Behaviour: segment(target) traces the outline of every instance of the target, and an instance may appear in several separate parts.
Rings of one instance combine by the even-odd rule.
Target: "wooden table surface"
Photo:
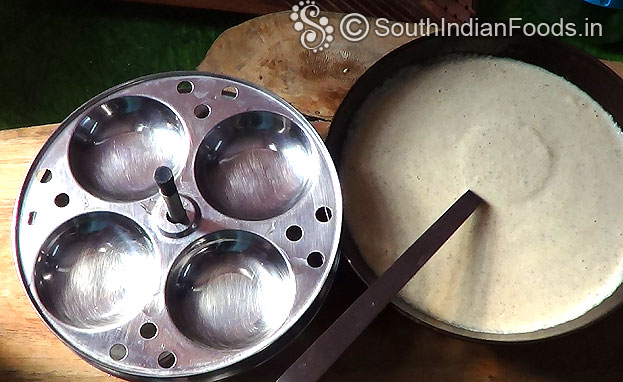
[[[386,309],[382,314],[347,351],[322,379],[327,382],[430,381],[623,381],[623,310],[619,309],[591,327],[565,337],[533,344],[507,345],[475,343],[453,338],[416,324],[392,309]],[[215,42],[199,69],[223,73],[247,79],[275,91],[306,114],[313,117],[315,125],[321,134],[325,134],[336,107],[354,80],[378,58],[406,40],[369,41],[365,45],[341,47],[348,54],[315,56],[301,50],[286,13],[264,16],[229,30]],[[0,131],[0,381],[111,381],[116,380],[84,362],[56,338],[39,319],[23,291],[14,266],[11,242],[11,221],[14,202],[31,161],[56,125]],[[229,380],[237,382],[257,382],[274,380],[345,308],[365,288],[343,261],[326,304],[305,333],[277,357],[254,370]],[[619,74],[623,74],[623,63],[609,63]],[[231,41],[242,42],[232,46]]]

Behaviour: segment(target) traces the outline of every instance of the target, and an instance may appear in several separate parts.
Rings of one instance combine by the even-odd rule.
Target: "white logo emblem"
[[[329,19],[324,16],[318,18],[320,10],[313,0],[300,1],[300,2],[292,7],[292,11],[290,18],[294,23],[294,28],[297,32],[301,32],[300,40],[303,47],[316,53],[317,52],[329,48],[331,43],[334,39],[333,35],[334,27],[329,25]]]

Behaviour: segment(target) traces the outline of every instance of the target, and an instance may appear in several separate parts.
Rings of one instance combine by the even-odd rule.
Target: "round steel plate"
[[[342,202],[337,174],[325,146],[308,121],[283,100],[250,84],[217,75],[183,72],[145,77],[114,88],[86,103],[65,120],[40,151],[28,173],[15,209],[14,239],[17,267],[30,299],[44,321],[72,349],[102,370],[127,378],[179,378],[200,375],[214,380],[269,358],[309,320],[326,291],[335,267],[342,216]],[[170,166],[190,221],[186,226],[168,221],[166,209],[153,178],[156,167]]]

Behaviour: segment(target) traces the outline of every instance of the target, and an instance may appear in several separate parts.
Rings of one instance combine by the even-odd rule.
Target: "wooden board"
[[[299,38],[299,33],[294,30],[288,12],[281,12],[256,18],[228,30],[215,41],[198,69],[204,71],[226,74],[249,81],[271,90],[289,102],[302,113],[315,121],[315,125],[322,136],[327,133],[329,124],[338,106],[347,92],[359,76],[381,57],[413,38],[407,37],[398,38],[390,36],[383,38],[370,34],[364,41],[357,43],[348,42],[337,33],[329,50],[316,53],[302,48]],[[331,25],[337,25],[344,14],[334,13],[327,13]],[[605,61],[616,73],[623,74],[623,63]]]
[[[410,41],[409,37],[396,38],[394,37],[382,38],[372,34],[361,43],[349,43],[336,32],[330,49],[316,53],[303,48],[300,41],[300,33],[294,30],[289,12],[282,12],[256,18],[228,30],[214,42],[202,63],[198,66],[199,70],[226,74],[241,78],[269,89],[284,98],[305,115],[320,120],[329,121],[346,93],[363,72],[381,57],[398,46]],[[339,21],[343,15],[338,13],[325,13],[331,25],[339,25]]]
[[[48,125],[32,128],[25,128],[0,131],[0,355],[0,381],[26,380],[31,381],[62,381],[84,379],[92,381],[108,381],[110,378],[79,359],[70,349],[66,347],[48,330],[32,308],[19,282],[13,260],[11,238],[11,228],[13,205],[31,161],[57,125]]]
[[[344,355],[322,380],[327,382],[430,381],[623,381],[623,363],[619,360],[623,350],[623,311],[619,310],[588,329],[566,337],[542,343],[510,346],[479,344],[456,339],[415,324],[392,309],[387,309]],[[281,13],[256,19],[230,30],[221,36],[200,67],[204,69],[241,77],[268,87],[310,115],[319,117],[316,125],[324,134],[340,100],[358,76],[377,59],[403,41],[374,42],[354,48],[344,45],[345,55],[311,56],[288,42],[291,25]],[[19,281],[14,267],[11,245],[11,221],[14,201],[30,163],[56,125],[0,131],[0,381],[111,381],[115,380],[82,361],[48,331],[29,303]],[[328,301],[306,334],[289,347],[284,357],[271,360],[258,369],[234,378],[230,381],[249,382],[273,381],[362,290],[363,286],[343,262]],[[610,63],[619,74],[623,74],[623,63]],[[342,72],[347,67],[353,69],[347,73]]]

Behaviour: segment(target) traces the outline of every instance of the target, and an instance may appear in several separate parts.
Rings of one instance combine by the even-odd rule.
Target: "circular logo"
[[[362,40],[368,35],[370,28],[369,23],[365,16],[358,13],[352,13],[344,16],[340,23],[340,32],[343,37],[347,40],[353,42],[357,42]]]

